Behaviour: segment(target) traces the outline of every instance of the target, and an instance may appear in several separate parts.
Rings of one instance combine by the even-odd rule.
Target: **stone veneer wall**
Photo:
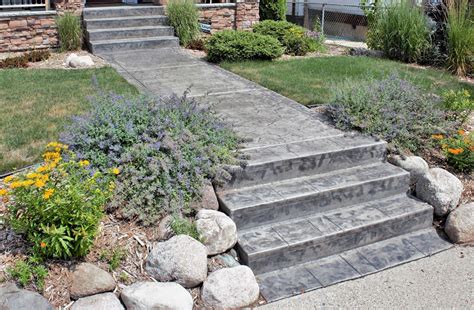
[[[204,4],[196,4],[200,12],[200,19],[211,21],[211,32],[214,32],[226,29],[248,29],[252,27],[252,25],[259,21],[259,4],[258,0],[237,0],[237,3],[226,3]]]
[[[53,48],[58,46],[58,36],[55,24],[55,18],[57,14],[55,11],[35,11],[30,12],[18,12],[0,13],[0,52],[15,52],[36,49]]]

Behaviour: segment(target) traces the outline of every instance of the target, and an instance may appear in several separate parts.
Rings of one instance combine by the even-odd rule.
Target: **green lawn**
[[[92,77],[95,75],[101,88],[114,91],[121,94],[132,93],[137,93],[136,88],[128,83],[111,67],[96,69],[74,70],[48,70],[44,69],[38,70],[12,69],[0,70],[0,173],[5,172],[37,162],[46,143],[57,139],[60,132],[71,116],[86,112],[90,105],[86,97],[95,94],[95,88],[92,83]]]
[[[363,57],[338,56],[332,57],[309,58],[280,61],[251,61],[228,63],[221,63],[222,67],[306,105],[328,103],[331,99],[332,90],[340,83],[345,80],[359,81],[369,78],[380,78],[396,71],[402,77],[410,80],[424,89],[439,94],[448,89],[456,89],[465,88],[474,94],[474,85],[459,82],[457,78],[442,70],[430,69],[420,69],[401,63],[389,60]]]

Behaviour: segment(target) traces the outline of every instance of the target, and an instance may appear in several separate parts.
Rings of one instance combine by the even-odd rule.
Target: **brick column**
[[[235,25],[236,29],[241,30],[250,29],[253,25],[259,21],[259,0],[237,0],[236,2]]]

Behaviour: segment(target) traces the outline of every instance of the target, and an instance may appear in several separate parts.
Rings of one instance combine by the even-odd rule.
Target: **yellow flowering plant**
[[[68,146],[55,142],[48,144],[43,155],[44,163],[33,171],[5,178],[4,187],[0,194],[8,198],[6,221],[16,231],[23,234],[32,245],[33,253],[46,257],[60,258],[79,257],[86,255],[92,245],[104,212],[104,207],[113,192],[116,172],[102,173],[90,169],[88,160],[77,161],[74,153],[68,150]]]
[[[460,130],[455,134],[449,137],[445,137],[442,135],[433,135],[432,138],[438,141],[442,149],[447,161],[449,165],[460,171],[466,172],[470,172],[474,167],[474,133],[470,133]]]

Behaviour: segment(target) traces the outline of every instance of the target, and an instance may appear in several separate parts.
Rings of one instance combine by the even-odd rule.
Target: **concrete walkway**
[[[428,258],[419,260],[362,278],[338,284],[266,305],[261,308],[267,310],[280,309],[320,309],[324,308],[363,309],[473,309],[474,305],[474,246],[468,247],[456,247]]]

